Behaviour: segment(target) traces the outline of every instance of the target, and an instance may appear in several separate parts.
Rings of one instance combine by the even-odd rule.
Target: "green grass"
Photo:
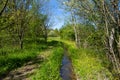
[[[1,77],[5,75],[10,71],[16,68],[20,67],[27,62],[37,57],[37,56],[40,52],[41,51],[47,48],[48,47],[44,44],[45,45],[41,44],[43,45],[33,44],[27,44],[29,45],[25,45],[25,48],[21,50],[17,48],[3,47],[5,48],[0,49],[0,75]]]
[[[60,73],[59,74],[61,63],[61,62],[63,54],[63,48],[59,47],[56,48],[55,49],[54,47],[53,52],[50,56],[50,57],[47,58],[47,59],[42,65],[39,69],[40,70],[37,70],[36,74],[32,76],[32,80],[61,80]]]
[[[17,68],[21,66],[25,63],[32,59],[36,58],[36,57],[40,52],[41,51],[46,50],[44,49],[50,48],[50,55],[46,57],[43,63],[40,63],[40,67],[39,68],[31,77],[32,80],[62,80],[59,73],[61,65],[61,61],[63,56],[63,52],[62,43],[64,43],[67,47],[69,52],[69,56],[72,61],[72,62],[74,69],[76,75],[78,79],[83,80],[97,80],[99,79],[104,80],[105,78],[109,80],[113,80],[112,74],[111,73],[108,69],[109,65],[109,63],[106,57],[105,58],[105,53],[101,52],[96,52],[95,50],[87,49],[82,48],[78,49],[75,47],[75,43],[72,41],[61,40],[58,38],[57,37],[54,41],[54,38],[49,38],[48,43],[45,45],[44,43],[39,45],[40,44],[27,44],[25,45],[25,49],[21,50],[17,49],[12,49],[6,48],[0,49],[0,76],[7,73],[7,72],[12,70],[13,69]],[[43,53],[40,54],[44,54],[44,52]],[[47,53],[47,52],[45,53],[46,55]]]
[[[70,53],[69,55],[72,60],[75,72],[77,76],[80,80],[100,80],[98,79],[102,80],[106,79],[111,80],[113,80],[111,72],[106,68],[109,66],[109,62],[108,61],[103,53],[97,53],[93,50],[89,49],[84,49],[80,48],[82,49],[77,49],[74,47],[69,47],[69,51]]]
[[[75,42],[73,41],[64,40],[59,37],[49,37],[49,39],[48,37],[49,41],[56,41],[61,42],[65,44],[69,45],[73,47],[76,47]]]
[[[9,54],[5,56],[0,56],[0,74],[5,74],[6,72],[18,67],[22,66],[24,63],[30,60],[31,60],[31,59],[36,57],[36,53],[32,51],[28,51],[24,50],[25,51],[21,52]]]
[[[74,69],[76,75],[78,79],[83,80],[105,80],[103,79],[113,80],[113,78],[112,74],[108,69],[108,68],[110,65],[110,63],[106,57],[105,53],[102,51],[98,52],[98,50],[96,53],[96,50],[89,49],[85,49],[83,48],[77,49],[75,45],[75,42],[72,41],[62,40],[60,38],[56,38],[55,40],[56,40],[64,43],[67,47],[69,52],[69,56],[72,61],[72,62]],[[51,38],[51,40],[54,40],[54,39],[55,38]]]
[[[104,52],[103,51],[97,52],[95,51],[97,50],[93,50],[88,48],[89,49],[79,48],[81,49],[76,48],[75,43],[76,42],[65,40],[56,39],[58,40],[56,41],[60,41],[64,43],[67,47],[69,52],[69,56],[72,61],[72,62],[74,69],[76,75],[78,79],[83,80],[99,80],[97,79],[105,80],[103,79],[113,80],[113,78],[112,74],[108,69],[108,68],[110,65],[110,63],[107,58]]]
[[[60,47],[62,43],[58,41],[52,40],[48,40],[48,43],[43,42],[45,41],[40,41],[36,43],[30,42],[25,42],[24,47],[25,48],[21,50],[17,47],[12,47],[14,48],[7,46],[3,47],[5,48],[0,49],[0,79],[3,75],[4,77],[9,72],[17,68],[22,66],[29,61],[34,60],[37,56],[39,54],[45,54],[45,55],[47,54],[43,52],[48,49],[53,50],[52,56],[51,53],[49,58],[48,56],[44,63],[43,64],[41,63],[39,64],[43,66],[36,75],[34,75],[37,80],[39,79],[39,77],[43,80],[51,80],[53,78],[55,80],[59,80],[60,76],[59,75],[59,70],[61,62],[63,51],[64,50]],[[52,74],[51,75],[47,76],[48,74]],[[44,71],[48,70],[47,71],[47,72]],[[40,74],[41,76],[38,75]],[[49,79],[44,79],[47,78]]]

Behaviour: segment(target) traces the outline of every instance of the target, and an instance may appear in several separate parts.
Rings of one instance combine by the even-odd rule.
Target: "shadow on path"
[[[39,65],[42,61],[43,63],[44,58],[43,57],[39,55],[39,56],[31,61],[30,61],[23,66],[19,68],[17,68],[17,69],[10,72],[9,73],[6,77],[1,80],[29,80],[31,79],[27,77],[30,77],[30,75],[34,74],[35,70],[37,70],[40,66]]]

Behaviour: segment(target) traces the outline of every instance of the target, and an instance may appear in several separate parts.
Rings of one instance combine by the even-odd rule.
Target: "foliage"
[[[64,2],[65,8],[71,12],[72,23],[74,24],[75,40],[78,47],[83,44],[85,45],[85,48],[89,46],[88,45],[91,47],[96,48],[99,50],[104,49],[106,51],[106,55],[107,55],[109,60],[111,61],[112,65],[113,65],[111,69],[112,69],[114,73],[112,74],[118,74],[119,76],[120,71],[120,62],[119,64],[120,58],[120,52],[119,48],[120,42],[120,30],[119,25],[120,27],[119,16],[120,11],[119,8],[119,4],[120,2],[117,0],[84,0],[69,0]],[[84,37],[80,38],[81,37],[80,29],[79,31],[76,24],[79,22],[80,22],[84,24],[84,25],[89,24],[93,25],[95,29],[96,30],[92,32],[92,35],[88,36],[86,41],[82,43],[82,41],[81,41],[83,38]],[[86,34],[86,32],[82,33],[85,34]],[[81,22],[80,20],[81,18]]]
[[[95,31],[95,32],[88,36],[86,40],[88,43],[89,47],[95,48],[99,50],[100,52],[101,49],[105,49],[104,45],[105,47],[104,42],[104,37],[105,39],[104,33],[101,32],[103,31]]]
[[[104,39],[104,33],[103,33],[101,29],[101,31],[96,29],[95,28],[95,27],[89,24],[77,24],[77,28],[79,32],[79,34],[78,34],[80,39],[81,47],[85,47],[86,48],[87,47],[99,49],[104,49],[104,41],[103,43]],[[75,41],[75,37],[74,30],[72,28],[73,25],[72,24],[68,24],[66,25],[61,28],[60,29],[60,35],[61,39],[71,40]]]
[[[97,53],[94,49],[92,50],[88,48],[87,49],[83,48],[81,48],[79,49],[74,46],[71,46],[71,44],[68,44],[72,42],[67,41],[66,45],[68,48],[69,53],[69,57],[71,58],[74,69],[75,72],[78,79],[85,80],[91,80],[106,79],[113,80],[113,76],[111,72],[110,72],[108,68],[110,64],[109,60],[106,58],[104,53],[102,52],[98,52],[97,50]]]
[[[72,25],[70,24],[68,24],[64,26],[60,29],[60,37],[63,39],[71,40],[75,40],[75,37]]]
[[[9,45],[14,47],[19,46],[22,50],[24,47],[24,42],[26,38],[30,38],[34,39],[34,43],[39,37],[44,38],[45,34],[45,32],[47,29],[46,30],[44,29],[45,25],[45,22],[47,18],[47,16],[41,13],[41,10],[40,10],[42,6],[41,5],[41,1],[37,0],[33,0],[29,1],[25,0],[10,0],[12,1],[8,1],[7,7],[5,9],[3,13],[0,17],[0,42],[4,41],[7,43],[0,43],[1,46],[0,47],[4,47],[5,45]]]
[[[90,80],[95,79],[102,78],[102,79],[108,78],[108,79],[112,79],[112,76],[111,73],[108,71],[108,69],[106,68],[111,67],[109,69],[113,69],[109,71],[113,72],[113,74],[116,74],[119,75],[120,72],[120,50],[119,50],[119,47],[120,47],[120,19],[119,19],[119,14],[120,14],[119,3],[120,3],[120,1],[117,1],[117,0],[67,0],[63,4],[65,4],[65,6],[62,6],[66,8],[66,10],[69,10],[71,18],[71,22],[69,24],[66,24],[60,30],[56,29],[55,30],[48,30],[49,27],[51,26],[53,26],[52,21],[50,21],[51,18],[51,14],[49,14],[50,12],[48,11],[48,14],[45,15],[42,7],[44,2],[44,0],[2,0],[0,1],[0,75],[6,74],[5,73],[9,72],[11,70],[21,66],[26,62],[29,61],[30,59],[34,59],[37,56],[37,52],[43,49],[45,49],[48,46],[54,45],[55,47],[58,47],[58,41],[60,41],[59,36],[61,37],[61,39],[65,39],[61,41],[65,43],[69,43],[71,47],[68,46],[70,52],[70,56],[73,61],[73,64],[75,68],[75,71],[79,77],[80,75],[82,76],[81,79],[86,80],[86,79],[90,79]],[[55,49],[49,58],[42,64],[42,67],[39,69],[38,73],[35,76],[33,76],[33,79],[52,80],[53,79],[59,80],[60,79],[59,73],[58,71],[60,67],[60,63],[63,55],[63,49],[60,47]],[[51,38],[53,38],[53,41],[47,43],[47,37],[50,36]],[[74,44],[72,43],[74,41],[76,42],[76,44],[79,49],[77,49],[74,47]],[[108,59],[111,61],[112,65],[108,61],[105,56],[107,55]],[[58,37],[56,38],[59,39],[58,41],[54,41],[54,38]],[[65,41],[65,40],[70,40],[71,42],[70,44],[69,41]],[[61,43],[59,43],[59,46],[61,46]],[[105,55],[105,51],[106,51],[106,55]],[[93,50],[90,50],[90,49],[93,49]]]
[[[52,30],[53,29],[49,30],[48,36],[51,37],[59,37],[60,35],[60,33],[58,29]]]
[[[45,37],[44,31],[45,33],[44,25],[45,27],[45,23],[47,16],[41,13],[42,1],[40,0],[1,0],[0,3],[0,76],[4,74],[6,74],[10,71],[16,68],[21,66],[25,63],[32,59],[34,59],[37,55],[38,52],[47,47],[47,44],[45,44],[44,35]],[[5,3],[7,3],[6,6],[5,5]],[[5,7],[3,10],[4,5]],[[43,41],[40,40],[42,39]]]

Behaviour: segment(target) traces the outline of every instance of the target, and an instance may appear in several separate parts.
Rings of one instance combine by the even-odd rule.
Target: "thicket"
[[[47,48],[47,43],[46,45],[47,37],[48,26],[46,25],[47,15],[43,14],[42,13],[41,9],[42,7],[42,3],[45,1],[39,0],[0,0],[0,77],[1,79],[2,75],[5,75],[11,70],[21,66],[25,63],[32,59],[33,59],[37,56],[38,52],[42,50]]]
[[[46,33],[47,31],[46,26],[47,28],[45,21],[46,23],[47,17],[47,15],[42,14],[40,8],[41,10],[41,6],[42,6],[40,1],[38,0],[29,0],[31,1],[25,0],[1,0],[0,3],[1,4],[0,8],[1,12],[0,19],[0,48],[4,48],[5,46],[10,47],[14,47],[12,48],[16,47],[22,49],[24,48],[24,43],[25,45],[27,41],[36,42],[38,42],[40,38],[45,39],[46,42]]]
[[[120,23],[120,18],[119,13],[120,15],[119,5],[120,1],[118,0],[84,0],[68,0],[70,1],[66,1],[63,3],[64,8],[70,12],[71,17],[71,21],[73,28],[75,37],[75,41],[78,48],[80,48],[82,44],[81,40],[85,38],[81,37],[82,31],[85,31],[82,29],[80,30],[78,26],[79,23],[82,23],[84,25],[91,25],[87,27],[90,27],[92,25],[94,28],[94,32],[93,30],[92,34],[88,33],[90,35],[86,41],[84,43],[85,46],[84,47],[88,48],[88,45],[92,46],[93,44],[93,49],[96,49],[100,51],[104,51],[104,52],[107,56],[107,57],[111,63],[111,69],[110,69],[114,75],[118,76],[119,79],[120,69],[120,52],[119,48],[120,42]],[[87,29],[84,33],[85,34],[87,33]]]

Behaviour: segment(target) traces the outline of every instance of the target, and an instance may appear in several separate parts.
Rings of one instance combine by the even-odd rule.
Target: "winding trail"
[[[68,53],[67,48],[64,48],[64,55],[62,61],[62,66],[60,72],[60,74],[63,80],[77,80],[75,75],[73,69],[72,63],[68,56]]]

